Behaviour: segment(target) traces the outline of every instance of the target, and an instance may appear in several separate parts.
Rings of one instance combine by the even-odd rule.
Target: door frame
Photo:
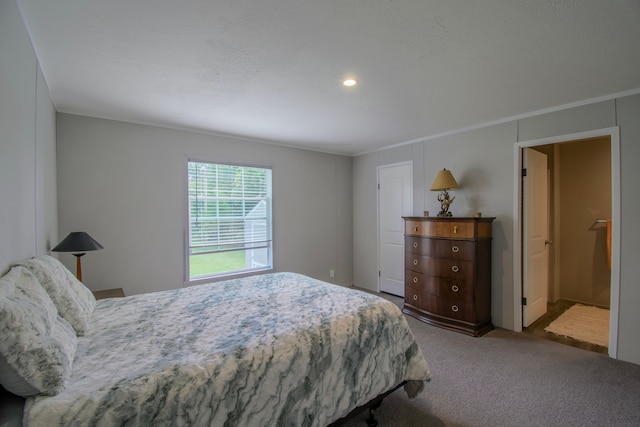
[[[619,306],[620,282],[620,204],[621,195],[620,188],[620,149],[619,126],[606,128],[533,140],[517,142],[514,145],[514,176],[513,237],[514,243],[513,247],[514,317],[514,330],[522,333],[522,228],[523,224],[521,175],[522,165],[522,149],[535,146],[560,143],[589,138],[606,136],[610,137],[611,161],[612,232],[611,239],[611,273],[609,339],[608,351],[610,357],[617,359]]]
[[[411,200],[410,199],[410,204],[413,210],[413,160],[382,165],[377,166],[376,171],[377,186],[378,186],[376,193],[377,205],[376,216],[377,214],[377,226],[376,230],[377,240],[377,270],[378,272],[376,284],[376,291],[380,293],[380,276],[381,260],[380,247],[381,243],[380,228],[380,193],[379,189],[380,179],[380,170],[386,168],[404,166],[409,166],[411,179],[411,191],[409,192]]]

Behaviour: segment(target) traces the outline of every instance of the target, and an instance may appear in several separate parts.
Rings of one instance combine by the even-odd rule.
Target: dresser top
[[[446,222],[455,221],[462,221],[489,222],[493,221],[497,217],[443,217],[431,216],[427,217],[421,216],[403,216],[403,219],[413,221],[442,221]]]

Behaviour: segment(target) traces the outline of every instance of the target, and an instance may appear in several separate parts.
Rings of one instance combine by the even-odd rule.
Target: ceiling
[[[640,92],[640,0],[482,0],[193,0],[18,0],[57,111],[259,140],[332,153],[353,155],[532,113],[610,96]],[[347,76],[357,79],[360,84],[348,89],[340,83]]]

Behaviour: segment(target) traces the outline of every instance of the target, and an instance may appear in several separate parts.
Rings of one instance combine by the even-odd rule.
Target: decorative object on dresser
[[[450,197],[447,190],[452,189],[458,189],[459,186],[452,174],[449,170],[444,169],[439,171],[431,187],[431,191],[439,191],[438,200],[441,205],[441,209],[437,216],[440,217],[451,217],[453,213],[449,212],[449,207],[455,198],[456,197]]]
[[[427,323],[474,336],[480,336],[494,328],[491,322],[491,249],[493,217],[403,217],[405,221],[405,297],[403,312]]]
[[[82,282],[82,275],[81,262],[80,258],[87,252],[102,249],[104,248],[86,232],[72,232],[51,250],[57,252],[71,252],[76,258],[76,276],[79,281]]]

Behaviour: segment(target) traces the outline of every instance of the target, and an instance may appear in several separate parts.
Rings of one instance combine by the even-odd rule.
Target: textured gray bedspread
[[[394,304],[374,295],[326,283],[293,273],[277,273],[156,293],[98,301],[88,335],[79,338],[71,379],[63,392],[55,396],[41,396],[27,399],[24,421],[27,426],[81,425],[89,426],[325,426],[404,380],[409,380],[406,389],[409,394],[419,393],[429,377],[428,367],[401,312]]]

